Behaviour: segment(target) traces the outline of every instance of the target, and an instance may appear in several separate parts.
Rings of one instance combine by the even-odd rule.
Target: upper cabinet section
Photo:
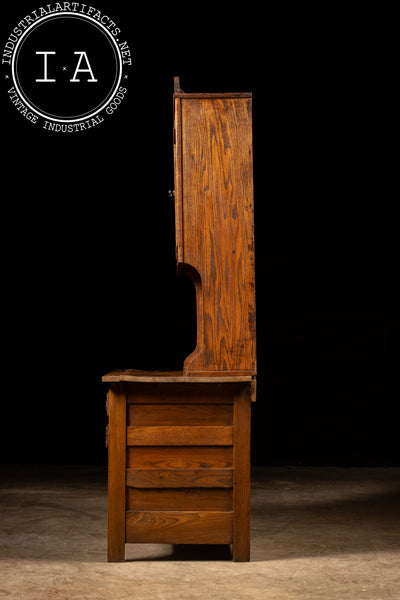
[[[185,361],[184,370],[187,375],[212,374],[256,374],[255,298],[252,140],[251,93],[203,94],[184,93],[180,90],[179,81],[175,80],[174,107],[175,216],[176,222],[176,252],[178,268],[193,280],[196,288],[197,316],[197,347]]]

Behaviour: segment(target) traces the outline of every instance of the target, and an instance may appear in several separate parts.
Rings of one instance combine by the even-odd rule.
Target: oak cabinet
[[[196,289],[197,345],[178,372],[124,370],[109,372],[102,378],[109,386],[107,408],[109,417],[108,434],[108,561],[124,561],[125,543],[232,544],[233,560],[248,561],[250,556],[250,419],[251,401],[255,399],[256,371],[256,351],[251,94],[245,93],[204,94],[183,93],[176,78],[173,98],[176,244],[177,268],[192,280]]]

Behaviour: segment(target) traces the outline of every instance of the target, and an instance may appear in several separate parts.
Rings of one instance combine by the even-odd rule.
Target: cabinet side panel
[[[190,374],[212,371],[256,373],[254,241],[251,98],[198,99],[182,99],[182,204],[185,262],[195,268],[201,279],[202,306],[203,314],[202,332],[198,332],[198,349],[185,363],[185,371]]]
[[[173,132],[174,154],[174,183],[175,205],[175,222],[176,244],[176,259],[179,266],[184,260],[183,237],[182,206],[182,157],[181,134],[181,98],[174,98],[174,127]]]

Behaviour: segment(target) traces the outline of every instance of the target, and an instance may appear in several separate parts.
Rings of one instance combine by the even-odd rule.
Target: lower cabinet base
[[[127,382],[111,383],[107,403],[109,420],[108,431],[108,562],[125,561],[125,543],[190,544],[232,544],[233,561],[250,561],[250,412],[252,389],[251,383],[207,383],[180,382],[176,383]]]

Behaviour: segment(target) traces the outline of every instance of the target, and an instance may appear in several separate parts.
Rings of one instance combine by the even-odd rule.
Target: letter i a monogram
[[[15,89],[27,108],[50,124],[68,125],[67,132],[84,130],[88,119],[102,118],[102,113],[114,99],[119,100],[118,93],[123,75],[123,52],[130,52],[119,41],[110,29],[90,16],[69,11],[56,14],[47,14],[33,22],[21,35],[12,58],[11,71]]]
[[[73,55],[79,55],[78,63],[77,64],[74,75],[70,82],[80,82],[81,80],[77,78],[77,73],[85,73],[85,72],[90,74],[90,78],[87,79],[88,82],[98,82],[98,79],[95,78],[86,53],[85,51],[76,51]],[[43,83],[55,82],[57,80],[52,78],[48,78],[48,55],[56,55],[56,52],[52,51],[36,51],[35,54],[38,55],[43,55],[44,59],[44,66],[43,64],[44,73],[43,78],[39,78],[34,81],[38,82]],[[83,57],[86,62],[86,68],[80,68],[82,63]]]
[[[92,77],[86,81],[91,82],[97,82],[98,80],[94,78],[93,72],[89,63],[88,58],[86,52],[81,51],[77,51],[73,53],[76,55],[80,55],[74,75],[74,77],[69,81],[72,82],[78,82],[81,80],[76,78],[77,73],[80,72],[89,72],[91,76]],[[80,66],[82,62],[83,57],[85,57],[86,65],[87,63],[87,68],[85,69],[80,68]]]
[[[36,55],[43,55],[44,57],[44,75],[43,79],[37,79],[34,81],[39,82],[54,82],[57,80],[53,79],[50,79],[47,77],[48,73],[48,58],[47,60],[48,55],[55,55],[56,53],[52,51],[38,51],[37,50]]]

